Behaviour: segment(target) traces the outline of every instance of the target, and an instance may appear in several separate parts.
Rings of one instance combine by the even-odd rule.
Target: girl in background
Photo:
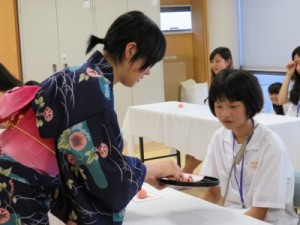
[[[225,47],[218,47],[212,51],[209,58],[211,67],[211,83],[217,75],[223,70],[227,68],[228,69],[232,69],[233,67],[233,61],[231,52],[229,48]],[[185,165],[183,169],[182,170],[183,172],[192,174],[194,171],[196,167],[200,165],[202,161],[198,159],[197,160],[194,156],[187,154],[185,156]],[[205,104],[208,98],[207,97],[204,101]]]
[[[233,60],[231,52],[229,48],[225,47],[218,47],[211,52],[209,60],[210,60],[211,68],[211,83],[217,75],[224,69],[233,69]]]
[[[282,105],[289,102],[291,103],[289,107],[288,111],[286,115],[291,116],[296,116],[296,117],[300,116],[300,105],[299,101],[300,95],[300,45],[293,50],[292,55],[292,61],[288,62],[286,66],[286,75],[283,83],[279,93],[278,102],[281,106]],[[291,81],[293,81],[292,88],[289,93],[289,86]]]
[[[289,103],[287,103],[283,105],[279,105],[278,100],[278,98],[281,86],[282,86],[282,83],[278,82],[276,82],[269,85],[268,90],[269,97],[272,103],[272,113],[279,115],[285,115],[287,112],[289,107]]]

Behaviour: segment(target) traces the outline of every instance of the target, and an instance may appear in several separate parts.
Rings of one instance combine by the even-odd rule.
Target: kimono
[[[145,165],[137,158],[122,155],[123,141],[113,103],[113,77],[112,68],[97,50],[85,63],[79,66],[70,67],[56,73],[40,84],[41,89],[37,92],[33,106],[37,119],[37,124],[41,137],[48,138],[56,138],[56,153],[60,174],[61,187],[55,198],[51,211],[56,216],[67,224],[112,225],[122,224],[126,207],[129,202],[140,189],[145,177],[146,169]]]
[[[55,188],[59,186],[56,177],[58,173],[57,161],[55,155],[55,142],[54,138],[45,139],[40,137],[36,124],[36,117],[31,107],[31,103],[39,86],[22,86],[7,92],[0,99],[0,122],[7,124],[7,128],[0,134],[0,224],[15,225],[19,225],[23,224],[30,225],[34,225],[38,224],[45,225],[49,224],[47,213],[50,209],[52,194]]]

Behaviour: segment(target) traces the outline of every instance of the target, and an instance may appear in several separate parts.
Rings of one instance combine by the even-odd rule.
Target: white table
[[[185,224],[194,225],[268,225],[268,223],[263,222],[242,214],[243,211],[227,209],[181,192],[170,188],[166,188],[162,190],[158,190],[145,183],[143,186],[149,193],[161,197],[158,199],[141,202],[136,202],[132,200],[127,207],[125,218],[123,225],[187,225]],[[50,223],[52,225],[63,225],[63,223],[49,213]]]
[[[243,211],[228,209],[205,201],[184,193],[170,188],[166,188],[162,190],[158,190],[145,183],[143,186],[149,193],[162,197],[161,198],[142,202],[136,202],[132,200],[127,207],[125,219],[123,224],[126,225],[186,225],[186,224],[193,225],[265,225],[270,224],[245,215],[243,215]]]
[[[135,106],[129,107],[126,114],[122,130],[130,155],[135,152],[134,146],[138,137],[147,137],[154,141],[179,150],[180,151],[192,155],[202,161],[206,155],[207,147],[213,134],[218,128],[222,126],[217,119],[212,115],[208,106],[185,103],[182,109],[178,107],[178,102],[162,102],[159,103]],[[293,165],[296,170],[300,171],[300,118],[275,115],[273,114],[261,113],[254,117],[259,122],[266,125],[279,134],[286,146]]]

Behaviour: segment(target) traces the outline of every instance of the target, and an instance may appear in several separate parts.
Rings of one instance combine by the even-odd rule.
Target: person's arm
[[[252,208],[248,210],[245,214],[246,215],[250,216],[263,221],[265,218],[267,214],[268,210],[268,208],[252,207]]]
[[[278,96],[278,104],[281,105],[282,105],[288,102],[288,94],[289,86],[292,76],[293,75],[295,71],[296,65],[294,61],[290,61],[286,66],[286,75]]]
[[[221,194],[220,187],[209,187],[201,196],[200,194],[200,198],[207,201],[217,204],[221,199]]]
[[[178,180],[182,177],[180,177],[181,173],[180,167],[173,161],[171,160],[167,160],[169,161],[153,162],[145,163],[147,170],[145,178],[145,182],[149,184],[158,189],[162,189],[166,186],[158,182],[158,178],[162,177],[166,177],[170,179],[177,180]]]

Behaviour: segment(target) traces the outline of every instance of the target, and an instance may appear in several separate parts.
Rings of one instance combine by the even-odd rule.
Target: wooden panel
[[[166,34],[167,44],[167,48],[165,60],[170,60],[185,61],[187,66],[187,78],[191,78],[200,83],[205,82],[209,82],[210,74],[209,56],[209,52],[208,48],[209,44],[207,22],[207,11],[206,0],[192,0],[188,1],[182,0],[161,0],[161,5],[192,4],[192,24],[193,30],[192,34]]]
[[[167,47],[165,56],[164,61],[164,63],[177,61],[184,61],[186,64],[186,72],[187,78],[194,78],[194,67],[193,56],[194,52],[193,48],[193,34],[189,33],[185,34],[166,34]]]
[[[180,101],[180,82],[185,80],[187,79],[186,72],[186,63],[181,61],[177,62],[170,62],[164,63],[164,83],[165,97],[165,101]]]
[[[17,21],[17,7],[16,0],[0,0],[0,58],[0,62],[13,74],[19,79],[22,80],[20,61],[19,37]]]
[[[192,0],[193,11],[198,12],[192,14],[193,39],[194,55],[194,73],[195,71],[194,77],[195,81],[199,83],[205,82],[209,82],[210,75],[209,54],[208,47],[209,45],[208,40],[207,13],[207,5],[206,0]]]

